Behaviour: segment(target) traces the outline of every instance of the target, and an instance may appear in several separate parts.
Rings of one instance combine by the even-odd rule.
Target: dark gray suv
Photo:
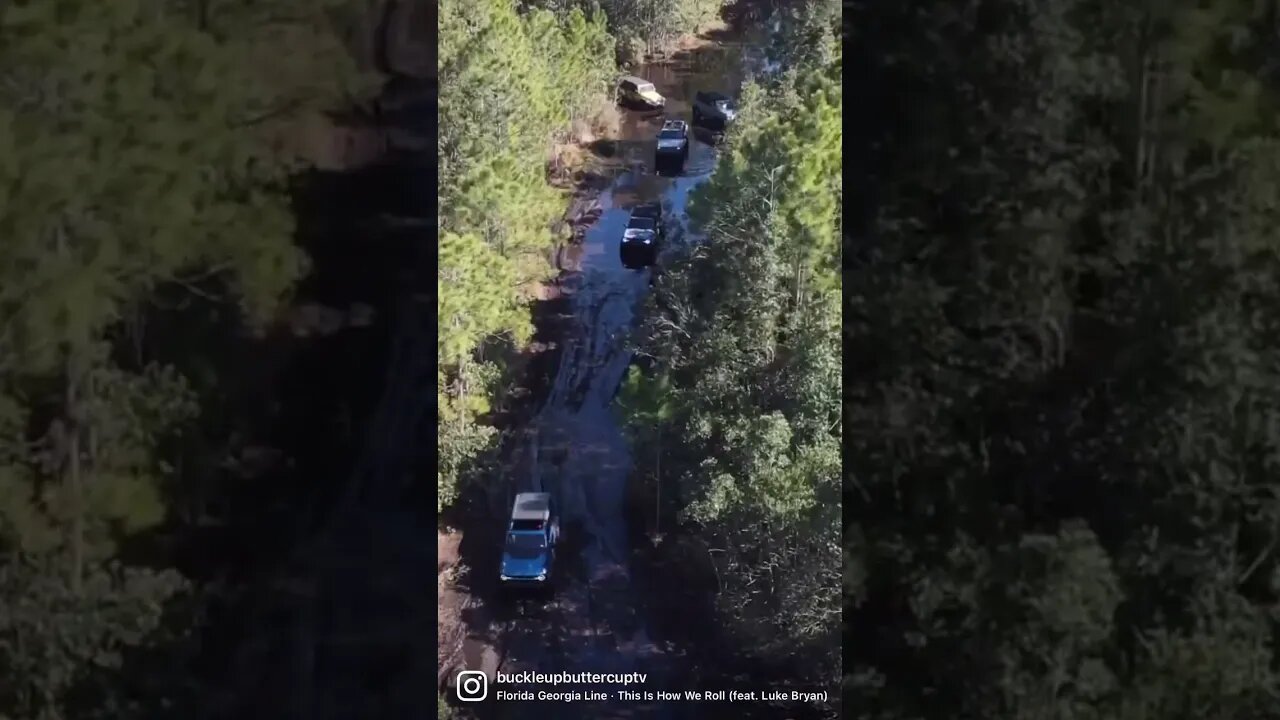
[[[723,130],[736,119],[737,110],[733,100],[726,95],[716,92],[700,91],[695,94],[693,106],[693,120],[695,124],[710,128]]]
[[[660,203],[645,203],[633,209],[620,244],[621,259],[624,266],[630,269],[640,269],[655,264],[664,233],[662,223],[662,209]]]
[[[655,156],[655,172],[660,175],[666,170],[674,174],[680,174],[689,154],[690,148],[687,123],[682,120],[665,120],[657,137]]]

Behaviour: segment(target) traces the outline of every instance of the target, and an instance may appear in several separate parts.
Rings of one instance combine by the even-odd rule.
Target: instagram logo
[[[483,701],[487,696],[487,677],[483,671],[468,670],[459,672],[456,679],[456,694],[460,701],[468,702]]]

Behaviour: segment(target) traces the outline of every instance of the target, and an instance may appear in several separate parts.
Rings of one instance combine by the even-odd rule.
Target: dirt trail
[[[615,178],[590,206],[591,219],[565,265],[574,269],[560,278],[559,286],[570,298],[573,320],[561,341],[558,367],[542,408],[526,430],[517,490],[547,489],[559,498],[566,534],[561,577],[551,599],[523,598],[501,603],[492,595],[494,584],[484,576],[496,570],[498,547],[487,548],[483,557],[464,557],[472,569],[471,590],[485,605],[472,611],[466,667],[491,673],[495,659],[503,672],[644,672],[648,681],[632,690],[683,690],[683,658],[673,649],[654,642],[644,610],[643,587],[631,577],[632,537],[627,525],[626,489],[634,463],[613,400],[632,359],[629,336],[650,283],[650,270],[629,270],[620,263],[619,242],[633,206],[660,199],[666,212],[670,243],[687,242],[686,215],[690,192],[714,172],[717,150],[705,134],[691,138],[691,151],[681,176],[659,178],[652,173],[654,139],[663,117],[691,119],[690,100],[698,89],[735,93],[740,82],[741,48],[722,33],[691,43],[668,59],[642,67],[637,73],[653,81],[669,102],[664,113],[625,112],[614,154],[599,167]],[[484,718],[690,718],[703,716],[695,704],[622,701],[615,692],[623,686],[542,689],[611,690],[610,701],[602,703],[495,702],[495,697],[467,708]]]

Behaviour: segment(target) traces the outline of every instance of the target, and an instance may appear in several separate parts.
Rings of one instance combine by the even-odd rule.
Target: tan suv
[[[619,81],[618,92],[619,102],[631,106],[637,106],[650,109],[665,107],[665,98],[658,92],[652,83],[641,78],[633,76],[625,76]]]

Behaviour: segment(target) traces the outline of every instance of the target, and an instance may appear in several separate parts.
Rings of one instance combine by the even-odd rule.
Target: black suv
[[[653,264],[656,260],[660,244],[663,238],[661,205],[657,203],[648,203],[635,207],[632,211],[620,245],[620,255],[624,266],[633,269],[640,269]]]
[[[736,119],[737,110],[733,100],[724,94],[716,92],[701,92],[696,92],[693,107],[693,120],[695,124],[712,129],[723,130]]]
[[[662,174],[664,168],[670,169],[677,174],[683,169],[684,163],[688,156],[690,147],[687,122],[680,120],[665,120],[657,138],[655,161],[655,169],[658,174]]]

